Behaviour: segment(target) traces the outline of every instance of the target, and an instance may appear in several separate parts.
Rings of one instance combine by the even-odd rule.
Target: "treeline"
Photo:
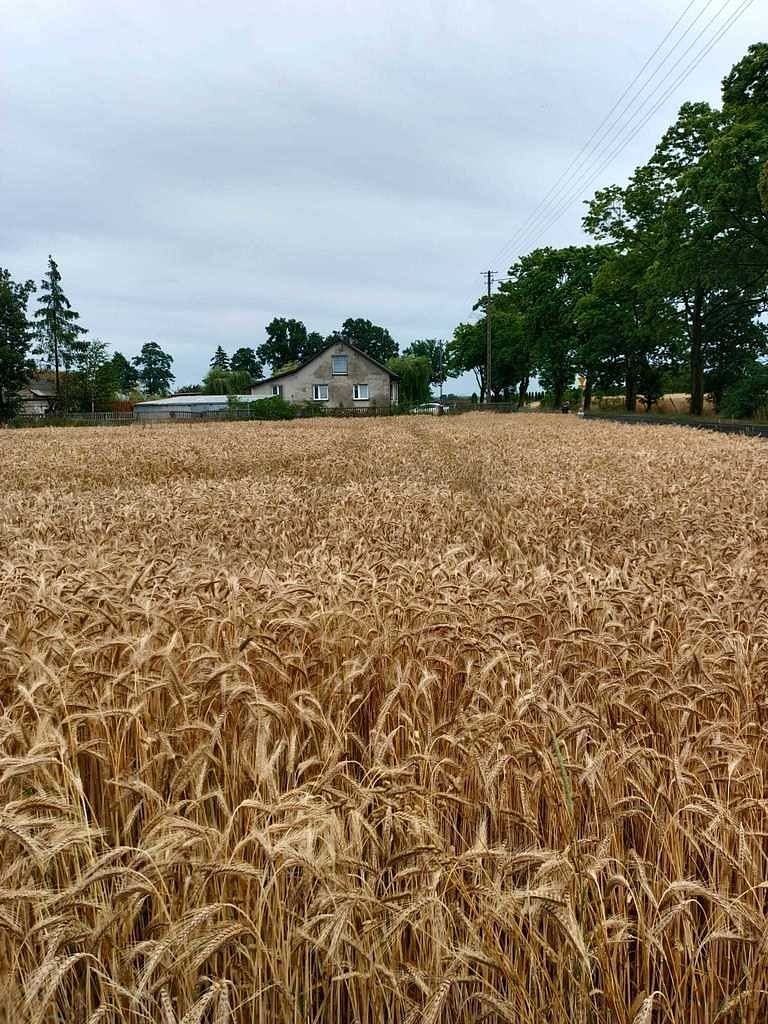
[[[491,301],[492,356],[490,394],[494,399],[515,397],[523,404],[530,379],[535,375],[557,405],[580,376],[586,408],[595,394],[623,392],[627,410],[635,411],[640,401],[648,408],[667,391],[680,387],[690,394],[690,414],[701,415],[706,395],[710,395],[717,411],[746,417],[768,408],[768,332],[764,318],[768,303],[768,44],[755,44],[723,80],[721,107],[686,102],[647,163],[636,169],[626,186],[602,188],[589,203],[583,225],[596,244],[558,248],[539,248],[516,261]],[[448,353],[452,373],[474,370],[483,399],[486,394],[486,297],[476,303],[482,319],[457,326]]]
[[[15,282],[7,269],[0,268],[0,422],[9,420],[16,414],[21,403],[20,391],[35,378],[47,372],[53,380],[56,411],[91,411],[115,400],[117,396],[167,395],[174,378],[171,368],[174,359],[154,342],[146,342],[137,356],[130,360],[119,352],[110,353],[108,344],[97,337],[88,337],[88,331],[80,322],[80,315],[72,306],[63,289],[61,274],[53,257],[49,256],[47,270],[38,289],[33,281]],[[32,297],[37,292],[37,309],[30,315],[29,308]]]
[[[210,368],[202,383],[184,390],[213,394],[239,394],[247,390],[251,380],[261,379],[266,368],[273,374],[290,370],[302,364],[334,342],[342,341],[353,345],[399,375],[401,403],[417,403],[429,401],[432,385],[440,385],[446,380],[447,356],[445,342],[437,339],[415,340],[399,354],[398,344],[387,329],[363,318],[347,318],[339,328],[328,335],[309,330],[298,318],[274,318],[265,328],[266,340],[256,349],[240,348],[230,358],[220,345],[210,361]]]
[[[53,257],[49,257],[47,270],[38,288],[33,281],[16,282],[8,270],[0,269],[0,422],[9,420],[20,410],[22,389],[36,377],[47,376],[54,383],[56,412],[86,412],[107,407],[118,399],[134,401],[170,395],[174,384],[173,357],[153,341],[145,343],[133,359],[110,349],[106,341],[90,336],[63,290],[61,273]],[[347,318],[339,329],[326,336],[310,330],[298,319],[275,318],[265,327],[266,340],[256,348],[240,347],[230,356],[218,345],[203,381],[181,387],[174,393],[247,394],[253,382],[302,363],[337,339],[351,343],[400,375],[401,401],[411,403],[428,402],[431,384],[440,384],[446,380],[446,345],[440,340],[417,340],[401,353],[389,330],[363,318]],[[36,310],[30,311],[34,294],[37,298]]]

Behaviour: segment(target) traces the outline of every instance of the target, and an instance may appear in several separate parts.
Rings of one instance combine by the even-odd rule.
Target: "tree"
[[[374,324],[370,320],[359,318],[349,318],[344,321],[340,330],[334,332],[326,340],[326,344],[338,341],[343,341],[353,345],[378,362],[384,364],[390,359],[398,356],[398,346],[387,329]]]
[[[664,135],[648,164],[637,169],[625,188],[613,187],[597,192],[584,224],[596,237],[612,240],[621,253],[641,255],[645,262],[644,281],[671,301],[686,337],[690,379],[690,412],[701,415],[708,374],[719,380],[721,367],[741,363],[760,354],[749,344],[760,345],[762,336],[749,329],[765,308],[768,279],[768,219],[760,198],[761,171],[768,151],[768,105],[765,98],[768,79],[768,44],[758,44],[735,66],[723,82],[723,109],[717,110],[704,103],[687,103],[682,107],[674,125]]]
[[[121,352],[115,350],[111,360],[112,368],[117,384],[117,389],[122,393],[127,395],[133,390],[137,388],[139,383],[139,375],[137,370]]]
[[[260,361],[269,365],[273,373],[283,366],[290,363],[303,363],[307,357],[308,345],[307,327],[300,321],[294,319],[274,318],[266,327],[267,340],[257,350],[257,356]]]
[[[175,377],[171,370],[173,360],[172,356],[164,352],[156,342],[147,342],[142,347],[140,355],[132,360],[134,366],[138,368],[141,387],[146,394],[167,396],[170,391],[170,386]]]
[[[68,371],[77,355],[81,345],[80,336],[88,332],[78,322],[80,314],[73,310],[61,286],[61,275],[53,258],[49,254],[48,263],[48,271],[41,282],[39,299],[36,314],[38,342],[37,354],[43,355],[49,366],[52,365],[55,371],[57,405],[61,404],[60,366]]]
[[[674,308],[645,278],[646,264],[641,254],[631,252],[624,254],[609,249],[592,280],[591,290],[576,303],[576,319],[579,330],[576,357],[577,371],[585,377],[584,408],[589,410],[594,387],[606,390],[619,386],[624,389],[626,410],[634,413],[640,393],[647,399],[649,391],[658,392],[663,368],[679,356],[680,328]],[[653,395],[652,401],[661,397],[662,391]]]
[[[256,355],[253,349],[248,347],[241,347],[236,350],[230,360],[230,369],[234,372],[246,372],[252,380],[257,380],[262,378],[263,374],[263,368]]]
[[[744,368],[738,380],[735,381],[726,393],[722,405],[722,411],[724,415],[736,418],[750,418],[760,413],[768,413],[768,365],[756,360]]]
[[[80,407],[84,411],[94,411],[97,404],[105,403],[112,400],[120,385],[116,367],[112,360],[107,358],[108,344],[97,338],[93,338],[82,344],[75,357],[74,366],[74,376],[75,390],[78,394]]]
[[[398,393],[400,404],[421,404],[429,401],[431,396],[430,389],[431,363],[426,356],[403,355],[390,358],[387,362],[387,368],[400,377]]]
[[[17,413],[19,405],[18,391],[28,382],[31,370],[29,359],[31,330],[27,315],[27,308],[30,296],[36,288],[31,280],[22,283],[14,282],[8,270],[0,268],[0,422],[5,422]]]
[[[214,354],[209,364],[212,369],[228,371],[230,367],[229,359],[220,344],[216,349]]]
[[[252,382],[251,376],[247,371],[237,370],[236,371],[211,368],[204,379],[202,389],[203,393],[215,395],[234,395],[249,394]]]
[[[477,381],[480,394],[480,402],[485,401],[486,356],[485,333],[484,321],[477,323],[460,323],[455,329],[452,338],[447,347],[448,370],[450,376],[458,376],[465,372],[473,372]]]
[[[404,357],[410,355],[424,357],[429,359],[431,368],[430,377],[430,383],[441,388],[447,379],[447,361],[446,344],[443,340],[433,339],[414,340],[403,352]]]
[[[326,339],[320,332],[312,331],[307,334],[307,338],[305,350],[304,360],[309,359],[318,354],[326,347]]]
[[[494,297],[493,305],[508,316],[506,327],[509,334],[506,372],[502,363],[502,377],[497,384],[509,387],[513,376],[518,376],[520,401],[524,402],[530,375],[535,365],[545,389],[551,391],[554,405],[560,405],[567,389],[571,387],[580,362],[580,351],[585,341],[577,314],[579,301],[590,291],[596,273],[605,258],[604,248],[592,246],[572,246],[559,249],[549,247],[538,249],[520,259],[510,268],[508,281],[500,287],[500,298]],[[495,332],[492,313],[492,336]]]

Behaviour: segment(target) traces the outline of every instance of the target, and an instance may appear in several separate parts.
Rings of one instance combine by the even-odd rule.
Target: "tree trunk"
[[[590,410],[591,406],[593,386],[593,382],[591,377],[588,373],[585,377],[585,382],[583,400],[583,408],[585,412]]]
[[[55,375],[55,381],[56,401],[57,411],[60,411],[61,400],[60,385],[59,358],[58,339],[56,331],[54,329],[53,336],[54,353]]]
[[[625,383],[625,410],[632,413],[636,412],[637,402],[637,384],[633,372],[628,372]]]
[[[526,376],[519,381],[518,388],[518,392],[517,407],[520,408],[524,406],[526,402],[530,377]]]
[[[704,396],[704,363],[703,340],[703,290],[700,286],[695,289],[693,307],[691,312],[690,345],[691,389],[690,402],[690,415],[701,416],[703,412]]]

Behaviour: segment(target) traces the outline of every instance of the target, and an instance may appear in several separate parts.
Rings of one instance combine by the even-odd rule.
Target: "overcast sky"
[[[562,0],[384,0],[263,0],[204,2],[149,0],[0,0],[0,262],[17,278],[41,278],[49,251],[59,263],[65,290],[89,331],[131,357],[150,339],[172,352],[178,385],[200,381],[215,347],[259,346],[272,316],[292,316],[326,334],[349,316],[364,316],[389,328],[402,348],[417,337],[449,337],[457,321],[470,318],[484,268],[510,265],[497,257],[685,8],[688,0],[592,0],[579,4]],[[685,98],[717,101],[720,80],[749,44],[767,36],[766,1],[756,1],[593,186],[621,180],[643,159]],[[530,236],[522,252],[539,245],[579,241],[580,206],[574,203],[558,224]],[[723,0],[696,0],[680,29],[701,14],[676,56],[721,8]],[[741,0],[726,0],[726,10],[679,67],[678,74]]]

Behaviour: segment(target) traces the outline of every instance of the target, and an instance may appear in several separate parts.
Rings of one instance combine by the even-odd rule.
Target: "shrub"
[[[752,418],[758,415],[768,413],[768,365],[756,361],[747,367],[737,382],[726,391],[721,408],[721,414],[729,418]]]
[[[296,414],[296,409],[292,404],[277,396],[273,396],[250,403],[250,418],[260,420],[289,420],[295,418]]]

